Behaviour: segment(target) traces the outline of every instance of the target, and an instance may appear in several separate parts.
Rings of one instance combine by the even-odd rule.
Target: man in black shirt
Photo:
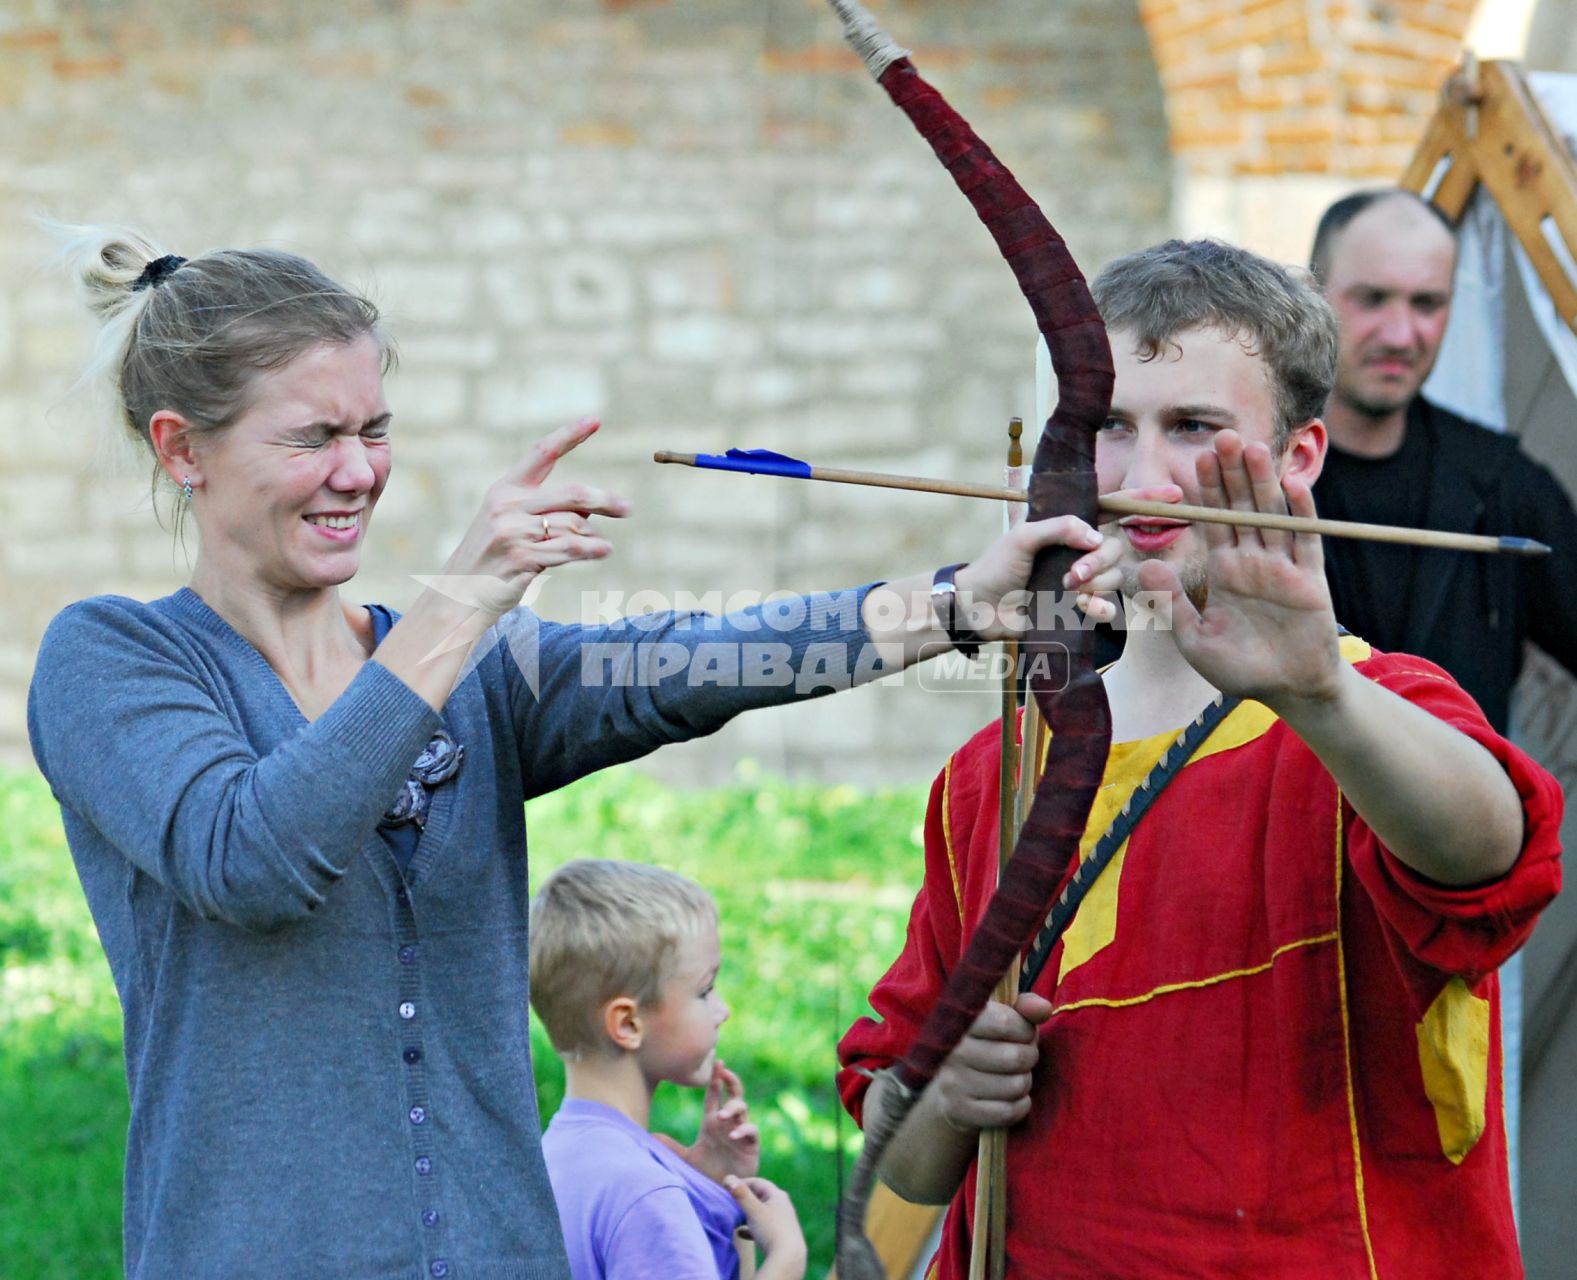
[[[1548,558],[1529,560],[1327,539],[1324,558],[1339,621],[1381,649],[1414,652],[1444,667],[1473,695],[1497,730],[1505,731],[1510,696],[1529,638],[1577,674],[1577,518],[1571,500],[1551,474],[1524,454],[1512,438],[1459,418],[1424,399],[1418,391],[1434,364],[1449,316],[1456,243],[1450,223],[1435,207],[1409,192],[1387,190],[1350,196],[1328,209],[1317,231],[1311,266],[1338,318],[1341,342],[1335,385],[1324,411],[1331,446],[1314,493],[1322,517],[1533,537],[1555,548]]]

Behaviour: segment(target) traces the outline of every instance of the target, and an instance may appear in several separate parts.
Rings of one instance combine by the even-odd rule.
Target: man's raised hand
[[[1319,536],[1239,526],[1198,524],[1206,549],[1203,608],[1188,598],[1174,565],[1154,560],[1139,566],[1138,579],[1143,589],[1170,593],[1175,641],[1188,662],[1219,690],[1273,704],[1279,698],[1320,699],[1334,695],[1341,663]],[[1260,441],[1245,445],[1236,431],[1222,430],[1216,437],[1214,450],[1202,454],[1196,463],[1201,506],[1314,517],[1315,509],[1309,482],[1301,476],[1278,477],[1270,449]]]

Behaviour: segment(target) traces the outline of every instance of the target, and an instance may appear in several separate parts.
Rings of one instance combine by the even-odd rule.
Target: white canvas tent
[[[1572,493],[1577,493],[1577,168],[1577,76],[1537,74],[1524,77],[1511,65],[1489,63],[1480,78],[1481,101],[1463,95],[1443,108],[1406,182],[1463,217],[1453,317],[1426,395],[1456,412],[1519,436],[1526,451],[1550,468]],[[1570,1277],[1577,1244],[1577,891],[1567,890],[1547,911],[1527,949],[1502,975],[1508,1042],[1520,1038],[1520,1055],[1507,1054],[1506,1112],[1519,1137],[1515,1178],[1526,1270],[1532,1280]],[[1562,842],[1568,853],[1577,848],[1577,734],[1577,681],[1547,658],[1533,654],[1514,699],[1512,736],[1560,779],[1569,797]],[[1496,165],[1475,185],[1464,176],[1483,156]]]

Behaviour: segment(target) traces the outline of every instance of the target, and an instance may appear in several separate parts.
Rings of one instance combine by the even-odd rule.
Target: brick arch
[[[1172,148],[1182,174],[1212,178],[1295,175],[1384,180],[1398,177],[1433,111],[1441,82],[1460,58],[1463,39],[1477,7],[1475,0],[1139,0],[1139,9],[1155,55],[1166,101]]]

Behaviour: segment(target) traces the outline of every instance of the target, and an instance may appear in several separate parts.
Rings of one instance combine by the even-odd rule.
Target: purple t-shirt
[[[743,1212],[726,1189],[697,1171],[612,1106],[579,1099],[565,1099],[542,1137],[542,1149],[557,1205],[574,1280],[736,1280],[739,1268],[733,1233],[744,1222]]]

